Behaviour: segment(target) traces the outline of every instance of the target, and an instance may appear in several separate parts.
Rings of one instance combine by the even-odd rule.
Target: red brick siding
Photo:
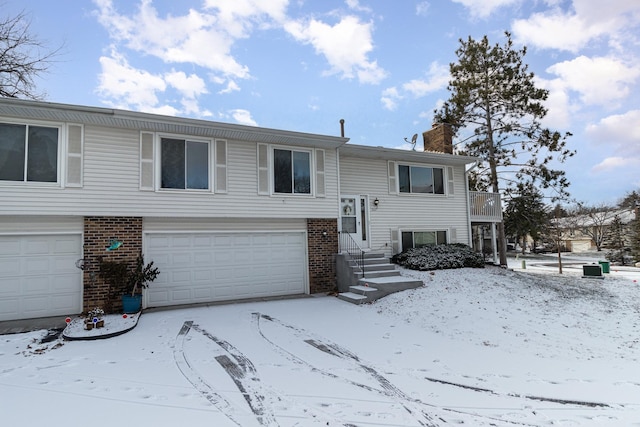
[[[84,217],[84,254],[85,266],[83,276],[84,289],[83,298],[83,311],[88,311],[95,307],[100,307],[109,312],[115,312],[121,309],[120,295],[116,295],[113,299],[109,299],[109,287],[99,276],[99,262],[100,258],[113,261],[117,260],[134,262],[137,256],[142,251],[142,217]],[[123,242],[122,246],[113,251],[106,251],[113,239]]]
[[[338,251],[338,244],[337,219],[307,219],[308,246],[309,258],[309,277],[310,293],[318,293],[334,291],[337,289],[336,278],[336,274],[335,257]]]

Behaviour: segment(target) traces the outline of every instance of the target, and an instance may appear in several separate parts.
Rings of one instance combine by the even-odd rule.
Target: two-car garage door
[[[186,233],[146,233],[145,238],[145,257],[147,261],[152,260],[161,272],[157,280],[150,285],[146,292],[147,307],[153,307],[237,299],[300,294],[306,292],[306,241],[304,232],[283,231],[279,232],[208,232]]]
[[[74,234],[10,235],[0,235],[0,321],[72,314],[82,312],[81,296],[82,292],[81,270],[75,267],[76,261],[82,257],[82,235]]]

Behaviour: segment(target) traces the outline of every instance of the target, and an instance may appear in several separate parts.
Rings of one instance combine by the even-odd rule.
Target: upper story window
[[[444,172],[442,168],[437,168],[416,166],[398,165],[399,183],[399,189],[401,193],[415,193],[438,194],[445,194],[444,181]]]
[[[59,128],[41,126],[0,123],[0,181],[35,182],[41,182],[54,183],[58,182]]]
[[[185,189],[210,190],[210,151],[209,142],[195,141],[191,141],[183,139],[169,138],[161,138],[160,148],[161,152],[161,188],[166,189]]]
[[[273,149],[273,155],[274,159],[273,162],[274,166],[273,171],[274,193],[297,194],[311,194],[311,156],[309,151],[299,151],[283,149]]]

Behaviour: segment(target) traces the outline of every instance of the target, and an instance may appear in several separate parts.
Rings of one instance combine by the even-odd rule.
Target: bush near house
[[[442,244],[440,245],[433,245],[416,248],[411,248],[403,252],[392,257],[392,262],[406,268],[420,271],[461,268],[465,267],[484,268],[485,263],[482,254],[474,252],[469,246],[462,244]]]

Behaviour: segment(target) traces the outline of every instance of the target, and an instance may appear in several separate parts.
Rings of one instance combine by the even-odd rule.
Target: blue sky
[[[574,133],[568,145],[578,153],[561,166],[571,182],[570,192],[575,199],[593,205],[616,202],[631,190],[640,190],[640,2],[629,0],[436,0],[315,0],[6,0],[2,7],[3,16],[25,11],[31,19],[31,32],[52,47],[65,43],[57,62],[38,84],[47,101],[117,108],[339,136],[339,119],[345,119],[345,134],[356,144],[409,149],[403,139],[431,128],[433,112],[447,98],[448,64],[454,61],[460,38],[489,36],[492,43],[503,43],[505,29],[511,32],[516,43],[528,47],[526,59],[540,86],[550,90],[545,126]]]

